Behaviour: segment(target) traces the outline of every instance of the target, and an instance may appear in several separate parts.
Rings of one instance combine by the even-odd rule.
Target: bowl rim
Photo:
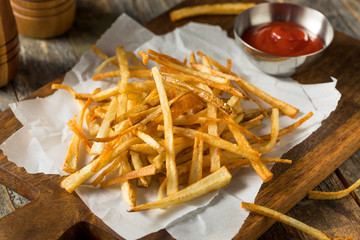
[[[243,11],[236,16],[234,23],[233,32],[234,30],[234,37],[247,47],[256,52],[270,58],[283,58],[290,59],[288,58],[308,57],[319,54],[320,53],[326,50],[331,44],[334,38],[335,32],[333,27],[331,23],[325,15],[321,12],[315,9],[309,7],[291,3],[269,2],[265,2],[263,3],[257,4],[254,6]],[[298,7],[304,9],[310,10],[316,12],[322,16],[327,23],[331,32],[331,37],[327,45],[324,40],[323,38],[324,43],[324,47],[321,49],[315,52],[307,54],[296,56],[284,56],[271,54],[260,50],[252,46],[246,42],[241,38],[241,34],[238,34],[238,31],[237,31],[240,19],[240,16],[260,6],[264,6],[265,5],[282,5],[294,7]],[[267,22],[265,23],[269,23],[271,22]]]

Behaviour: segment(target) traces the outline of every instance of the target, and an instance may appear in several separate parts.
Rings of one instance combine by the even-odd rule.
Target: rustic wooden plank
[[[9,188],[7,188],[7,191],[11,201],[15,208],[20,208],[24,206],[31,201],[16,192],[13,190]]]
[[[73,49],[65,35],[58,38],[44,40],[42,39],[33,39],[22,36],[20,36],[20,43],[21,47],[20,62],[18,73],[14,81],[14,88],[18,100],[23,99],[31,93],[70,70],[77,61],[77,59]]]
[[[339,169],[340,178],[341,178],[343,182],[345,187],[348,187],[360,178],[360,151],[359,149],[356,153],[340,166]],[[358,203],[359,205],[360,203],[360,188],[357,188],[354,192],[356,196],[355,196]]]
[[[75,50],[75,52],[78,58],[86,51],[90,48],[91,44],[94,44],[100,37],[111,25],[120,14],[125,13],[140,23],[145,23],[159,15],[171,7],[182,1],[183,0],[139,0],[135,1],[131,0],[118,1],[114,0],[103,0],[99,1],[83,0],[78,2],[77,11],[77,15],[73,26],[69,33],[69,38]],[[127,33],[118,33],[122,35]]]
[[[349,196],[342,199],[326,201],[312,200],[306,197],[290,210],[287,215],[295,218],[311,226],[323,231],[329,236],[354,236],[354,239],[360,239],[360,232],[358,231],[360,226],[360,209],[353,197]],[[281,223],[277,223],[264,234],[262,235],[260,239],[314,239],[308,235]],[[314,190],[323,191],[338,191],[344,189],[344,185],[334,172],[332,174],[317,186]],[[279,234],[279,230],[284,233]]]
[[[119,13],[125,13],[137,21],[143,24],[153,19],[165,11],[184,0],[150,0],[152,1],[144,0],[127,0],[119,1],[109,0],[110,5],[115,12]]]
[[[75,54],[76,58],[78,58],[81,52],[85,51],[88,47],[91,42],[95,39],[95,40],[98,38],[92,38],[90,35],[90,40],[86,40],[86,36],[79,36],[79,38],[72,38],[72,42],[75,49]],[[137,3],[133,4],[130,3],[130,7],[126,8],[129,9],[135,8],[136,10],[140,10],[143,6],[151,12],[152,10],[153,12],[152,8],[155,8],[155,5],[151,5],[145,1],[134,1]],[[89,30],[82,25],[83,24],[78,24],[81,26],[77,26],[74,28],[83,28],[81,31]],[[143,19],[147,19],[146,18],[144,13],[144,17],[140,13],[141,17],[138,18],[138,21],[143,21]],[[84,15],[89,14],[89,15],[94,14],[91,12],[86,13],[84,10]],[[106,14],[103,15],[99,14],[99,16],[106,17]],[[90,19],[90,16],[88,18],[84,17],[84,21],[86,21],[86,19]],[[167,1],[160,1],[161,4],[163,4]],[[91,10],[96,10],[96,7]],[[79,35],[81,35],[80,31],[79,29]],[[116,3],[118,1],[112,1]],[[88,4],[92,4],[89,1]],[[116,6],[113,3],[112,6]],[[99,29],[95,29],[96,32]],[[77,49],[81,49],[78,52]],[[88,45],[84,44],[85,43],[89,44]],[[84,1],[79,1],[82,2],[86,2]],[[278,238],[273,238],[276,239],[280,239]],[[290,239],[288,238],[283,238],[286,239]],[[92,31],[94,30],[90,30],[88,31]],[[128,3],[123,3],[126,4]],[[84,6],[86,5],[85,3]],[[77,43],[75,42],[78,41]],[[82,41],[84,42],[83,44]],[[154,235],[157,236],[159,235]]]
[[[347,9],[353,16],[357,21],[358,22],[360,22],[360,2],[356,0],[342,0],[343,3]],[[354,25],[359,25],[356,23],[354,23]]]
[[[111,25],[114,22],[118,15],[110,5],[108,0],[90,1],[92,0],[82,0],[77,2],[77,8],[76,17],[73,26],[68,34],[69,39],[74,49],[77,59],[79,59],[83,53],[89,49],[91,45],[95,43],[100,37]]]

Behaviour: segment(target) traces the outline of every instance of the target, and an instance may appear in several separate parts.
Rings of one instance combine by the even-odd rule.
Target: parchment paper
[[[253,84],[270,94],[299,108],[300,112],[295,119],[282,116],[280,120],[280,127],[284,127],[292,123],[310,111],[314,113],[313,117],[298,129],[289,135],[280,138],[280,142],[269,156],[277,158],[302,141],[320,126],[322,121],[335,109],[341,96],[336,89],[336,78],[329,83],[312,85],[301,85],[289,78],[277,78],[264,74],[252,65],[238,48],[233,39],[228,38],[220,27],[203,24],[191,23],[163,36],[156,36],[123,13],[114,23],[95,45],[109,55],[115,55],[115,46],[120,45],[131,51],[144,50],[150,48],[183,59],[189,56],[190,52],[200,50],[224,64],[231,57],[234,71]],[[126,212],[130,208],[123,202],[118,186],[104,189],[81,185],[76,191],[91,210],[115,231],[126,239],[136,239],[164,228],[176,239],[230,239],[237,233],[249,212],[240,209],[240,201],[253,202],[262,182],[250,167],[233,172],[232,183],[225,188],[184,204],[165,209],[131,213]],[[24,168],[30,173],[65,174],[61,169],[72,134],[66,126],[67,121],[79,113],[78,106],[68,92],[57,91],[47,98],[23,101],[9,105],[11,109],[24,126],[0,146],[9,160]],[[115,81],[94,82],[90,79],[94,69],[101,60],[90,50],[82,56],[78,64],[66,75],[64,83],[74,87],[77,92],[89,92],[99,87],[105,88],[114,85]],[[156,200],[157,185],[153,184],[149,189],[138,189],[138,204]],[[258,134],[269,133],[269,123],[265,123],[265,127],[259,130]],[[90,160],[83,156],[81,160],[82,165]]]

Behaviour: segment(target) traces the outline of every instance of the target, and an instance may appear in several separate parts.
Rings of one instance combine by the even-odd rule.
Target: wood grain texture
[[[40,7],[35,8],[31,7],[27,7],[19,5],[18,2],[11,2],[19,34],[34,38],[52,38],[61,35],[67,31],[72,25],[75,17],[76,5],[76,0],[69,0],[64,2],[61,0],[51,0],[49,1],[41,1]],[[46,7],[47,2],[57,2],[58,4],[50,7]],[[45,3],[44,7],[41,4]]]
[[[12,13],[10,4],[8,0],[1,0],[0,3],[0,87],[4,86],[13,80],[16,74],[18,68],[19,62],[19,50],[18,37],[16,25],[13,13]]]
[[[173,5],[172,1],[148,1],[144,0],[134,1],[127,0],[121,1],[112,1],[108,0],[92,1],[84,0],[79,2],[77,18],[71,31],[58,39],[45,40],[37,40],[21,37],[23,43],[22,50],[28,51],[21,57],[28,66],[20,66],[23,77],[4,90],[11,98],[21,99],[36,89],[52,80],[70,69],[78,60],[80,55],[90,47],[111,24],[121,12],[126,12],[140,22],[144,23],[153,16],[157,16],[163,11]],[[358,72],[358,65],[353,65],[353,61],[358,60],[358,56],[349,50],[353,48],[353,44],[356,40],[347,41],[348,37],[342,34],[337,34],[336,38],[341,47],[345,47],[345,51],[333,47],[328,55],[332,58],[313,67],[319,72],[311,71],[304,75],[300,74],[295,76],[297,80],[304,83],[321,82],[329,81],[329,74],[323,66],[329,64],[333,67],[329,71],[339,79],[339,85],[343,94],[350,90],[350,96],[342,101],[340,105],[343,110],[330,121],[323,124],[330,124],[330,128],[322,130],[308,139],[306,144],[302,144],[288,153],[288,156],[298,160],[303,152],[314,151],[320,142],[331,137],[334,130],[339,126],[346,125],[346,121],[356,110],[359,105],[359,98],[352,99],[353,94],[359,90],[356,84],[348,86],[345,80],[353,78],[354,73]],[[300,2],[306,5],[314,5],[330,14],[329,17],[336,29],[341,30],[352,36],[357,37],[356,25],[353,20],[348,20],[352,15],[341,13],[344,9],[338,1],[311,1],[301,0]],[[90,236],[96,239],[115,239],[119,237],[97,227],[96,221],[89,217],[92,223],[88,223],[84,220],[74,224],[69,230],[65,232],[61,239],[79,239]],[[328,221],[321,221],[323,215],[299,210],[297,208],[304,210],[309,208],[301,207],[315,204],[305,199],[288,213],[292,216],[313,221],[328,228],[328,233],[332,234],[336,230],[337,235],[343,231]],[[281,224],[275,224],[273,230],[268,231],[274,239],[299,239],[310,239],[298,231]],[[9,111],[5,111],[6,115],[0,114],[0,123],[5,123],[0,130],[0,138],[6,137],[20,127]],[[325,216],[335,216],[339,220],[343,214],[347,214],[349,209],[354,209],[354,216],[359,213],[359,208],[355,202],[350,200],[345,203],[333,202],[330,207],[337,210]],[[337,174],[333,174],[318,187],[324,190],[338,189],[342,186],[337,184],[339,179]],[[153,31],[165,32],[174,27],[186,23],[186,21],[176,23],[169,26],[161,26],[161,17],[148,25],[150,29],[152,24],[157,27]],[[216,16],[210,19],[198,17],[194,20],[201,22],[223,23],[226,29],[230,29],[231,20],[224,21],[222,17]],[[163,230],[149,235],[144,239],[173,239]],[[291,170],[276,166],[274,170],[279,178],[283,172]],[[357,149],[348,150],[344,156],[342,151],[335,154],[344,157]],[[46,95],[49,91],[45,89],[34,94]],[[327,209],[325,204],[320,202],[317,207]],[[193,4],[199,1],[186,1],[183,5]],[[270,239],[269,235],[265,234],[262,239]],[[356,171],[350,173],[355,179]],[[319,211],[324,214],[332,211]],[[49,180],[41,176],[42,181]],[[355,44],[354,52],[359,46]],[[232,34],[232,30],[228,30],[230,36]],[[6,104],[4,104],[2,109],[6,109]],[[14,168],[10,163],[9,169]],[[6,130],[2,130],[6,124]],[[349,103],[350,109],[346,107]],[[339,62],[335,62],[339,57]],[[329,180],[333,184],[328,184]]]

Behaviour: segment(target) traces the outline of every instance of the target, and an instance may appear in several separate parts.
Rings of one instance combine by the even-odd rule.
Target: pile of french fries
[[[294,130],[312,116],[311,112],[288,127],[279,130],[279,115],[283,114],[293,118],[298,113],[298,109],[264,92],[233,72],[230,58],[224,66],[203,52],[192,53],[187,59],[182,61],[165,54],[150,50],[137,52],[138,56],[127,51],[122,47],[116,47],[116,56],[107,56],[93,45],[92,49],[104,60],[95,70],[93,81],[105,79],[117,82],[115,87],[107,89],[97,89],[91,93],[78,93],[68,86],[60,84],[52,84],[53,89],[64,89],[70,92],[81,108],[80,114],[68,122],[68,127],[74,132],[64,164],[63,171],[70,173],[61,180],[61,186],[70,193],[82,184],[91,184],[95,187],[107,187],[117,185],[122,193],[124,201],[131,207],[130,212],[158,208],[163,208],[188,201],[225,186],[230,183],[232,175],[228,170],[250,165],[264,182],[270,181],[273,175],[265,163],[277,162],[290,164],[292,160],[272,158],[263,158],[262,154],[270,152],[274,148],[280,137]],[[157,201],[137,205],[137,187],[147,187],[151,184],[159,184]],[[262,125],[263,118],[271,118],[271,130],[268,135],[256,136],[251,130]],[[81,143],[93,160],[84,167],[78,166]],[[258,107],[254,109],[245,109],[242,104],[246,101],[254,101]],[[157,66],[148,69],[150,60]],[[270,107],[262,107],[261,101],[267,102]]]

